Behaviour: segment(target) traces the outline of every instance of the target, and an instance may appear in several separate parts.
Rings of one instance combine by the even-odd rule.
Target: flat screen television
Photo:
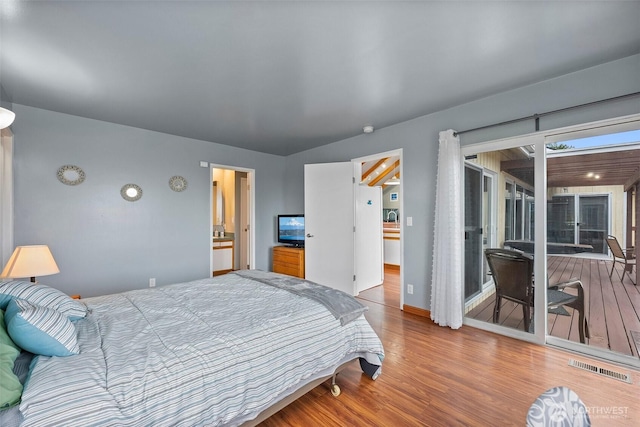
[[[277,222],[277,232],[278,242],[288,245],[300,247],[303,247],[305,242],[305,229],[304,214],[284,214],[278,215]]]

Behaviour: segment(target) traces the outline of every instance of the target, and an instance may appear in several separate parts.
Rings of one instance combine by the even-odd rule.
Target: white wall
[[[415,119],[284,158],[185,138],[61,114],[14,104],[17,117],[12,129],[15,135],[15,245],[49,243],[62,273],[40,279],[68,293],[78,293],[88,296],[148,286],[149,277],[156,277],[158,285],[208,276],[209,261],[210,184],[209,169],[199,167],[199,160],[256,170],[256,268],[270,269],[270,247],[275,243],[274,218],[280,212],[303,212],[303,164],[344,161],[403,147],[403,217],[412,216],[414,226],[406,229],[403,239],[405,283],[414,284],[414,295],[404,294],[405,304],[429,310],[433,235],[433,219],[439,131],[451,128],[461,130],[634,92],[640,91],[640,54],[554,79],[496,95]],[[542,128],[546,129],[640,112],[638,97],[541,119]],[[462,145],[531,132],[534,124],[529,122],[462,135]],[[65,186],[55,179],[56,168],[65,164],[76,164],[87,172],[87,181],[78,187]],[[140,185],[144,192],[143,198],[136,203],[126,202],[119,196],[120,186],[130,182]],[[174,175],[183,175],[189,182],[188,191],[173,194],[167,180]]]
[[[342,161],[400,148],[403,148],[403,190],[404,210],[401,214],[403,218],[412,216],[414,226],[405,228],[402,241],[404,253],[404,280],[414,285],[414,294],[404,294],[405,304],[426,309],[430,308],[434,205],[439,132],[446,129],[463,130],[640,91],[640,54],[539,83],[506,92],[378,130],[371,134],[358,136],[287,157],[287,187],[285,195],[286,211],[303,211],[303,164]],[[640,112],[640,102],[638,97],[577,110],[541,119],[541,129],[549,129]],[[462,145],[533,132],[535,124],[531,121],[503,127],[498,127],[461,136]]]
[[[16,119],[12,128],[15,135],[14,173],[15,179],[15,245],[48,244],[61,270],[59,274],[43,277],[39,280],[67,293],[89,296],[147,287],[150,277],[156,277],[158,286],[209,276],[210,235],[210,169],[198,166],[200,161],[256,169],[256,268],[269,269],[270,247],[275,243],[274,218],[283,207],[284,158],[261,153],[58,113],[15,104]],[[77,165],[87,173],[85,182],[77,186],[65,186],[56,179],[56,169],[65,164]],[[120,197],[120,188],[129,182],[142,186],[143,196],[138,202],[128,202]],[[180,193],[169,190],[168,179],[179,174],[188,180],[188,189]]]

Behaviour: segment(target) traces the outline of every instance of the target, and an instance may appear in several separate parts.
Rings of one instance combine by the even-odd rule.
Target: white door
[[[355,236],[356,286],[358,293],[365,290],[383,283],[384,279],[384,264],[382,214],[383,207],[382,200],[382,187],[371,187],[367,185],[357,185],[356,190],[356,232]]]
[[[355,218],[354,179],[354,164],[350,162],[343,163],[313,164],[305,165],[304,181],[305,229],[305,275],[306,279],[355,295],[356,291],[354,283],[355,266],[354,251],[354,222]]]
[[[239,269],[250,269],[250,241],[249,237],[250,219],[250,202],[251,198],[249,196],[250,188],[247,177],[242,177],[240,180],[241,195],[240,206],[240,239],[238,240],[240,244],[240,260]]]

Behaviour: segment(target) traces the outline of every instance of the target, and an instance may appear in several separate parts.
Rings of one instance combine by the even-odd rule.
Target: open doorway
[[[393,307],[401,308],[403,303],[402,256],[402,241],[403,225],[402,216],[403,210],[401,160],[403,151],[400,149],[355,159],[352,161],[360,163],[361,169],[361,185],[378,186],[382,188],[383,253],[384,263],[384,280],[382,284],[360,292],[358,298],[368,301]]]
[[[212,240],[210,259],[210,268],[212,276],[221,275],[236,270],[254,268],[255,250],[255,235],[252,225],[255,221],[254,202],[254,170],[211,164],[211,216],[211,227],[210,236]]]

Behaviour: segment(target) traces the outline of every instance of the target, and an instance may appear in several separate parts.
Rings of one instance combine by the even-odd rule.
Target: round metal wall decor
[[[172,176],[169,181],[169,185],[172,190],[176,192],[180,192],[186,190],[188,184],[186,179],[184,177],[180,176]]]
[[[142,188],[135,184],[127,184],[122,187],[120,192],[122,197],[126,200],[131,202],[139,200],[142,196]]]
[[[58,180],[64,184],[73,186],[81,184],[85,179],[85,173],[80,167],[73,165],[65,165],[60,167],[57,171],[57,176]]]

